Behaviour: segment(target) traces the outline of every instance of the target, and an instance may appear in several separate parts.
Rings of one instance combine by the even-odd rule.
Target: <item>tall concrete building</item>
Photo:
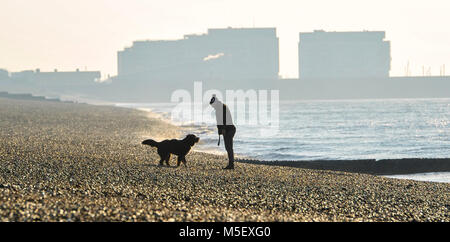
[[[278,78],[279,68],[279,42],[275,28],[228,28],[224,29],[209,29],[207,34],[195,35],[185,35],[183,39],[175,40],[159,40],[135,41],[132,46],[118,52],[118,78],[123,79],[151,81],[170,80],[215,80],[244,79],[274,79]]]
[[[345,32],[326,32],[322,30],[315,30],[317,31],[306,33],[300,33],[299,48],[299,79],[357,79],[380,78],[385,78],[389,77],[391,59],[390,52],[390,42],[385,40],[385,32],[379,31]]]

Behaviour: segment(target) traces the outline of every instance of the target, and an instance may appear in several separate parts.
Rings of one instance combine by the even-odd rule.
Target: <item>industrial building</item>
[[[390,69],[391,58],[390,53],[390,42],[385,40],[385,31],[340,32],[326,32],[322,30],[317,30],[313,32],[300,33],[299,38],[299,79],[365,79],[388,78]]]
[[[277,79],[279,71],[279,42],[275,28],[227,28],[223,29],[209,29],[206,34],[196,35],[185,35],[183,39],[175,40],[159,40],[135,41],[132,46],[118,52],[118,78],[149,81],[172,80],[223,80],[238,79],[242,80],[249,79]]]

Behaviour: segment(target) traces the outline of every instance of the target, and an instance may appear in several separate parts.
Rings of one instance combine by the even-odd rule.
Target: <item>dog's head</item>
[[[200,139],[198,139],[200,138],[192,134],[188,134],[190,135],[187,135],[185,139],[190,146],[194,146],[195,144],[195,143],[199,142]]]

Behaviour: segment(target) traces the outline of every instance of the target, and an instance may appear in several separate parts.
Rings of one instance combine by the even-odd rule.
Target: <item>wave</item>
[[[402,175],[393,175],[385,176],[391,178],[404,179],[422,181],[440,182],[445,183],[450,183],[450,172],[432,172],[428,173],[421,173]]]

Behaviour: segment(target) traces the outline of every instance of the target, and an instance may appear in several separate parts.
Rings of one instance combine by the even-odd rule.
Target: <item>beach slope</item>
[[[112,107],[69,103],[13,100],[0,98],[0,220],[5,221],[450,221],[450,184],[391,179],[367,174],[317,170],[292,167],[239,163],[234,171],[220,169],[227,164],[226,157],[193,152],[187,156],[188,167],[158,167],[156,149],[139,144],[143,139],[150,138],[160,139],[181,137],[184,133],[176,127],[155,119],[149,119],[145,113],[136,110]]]

